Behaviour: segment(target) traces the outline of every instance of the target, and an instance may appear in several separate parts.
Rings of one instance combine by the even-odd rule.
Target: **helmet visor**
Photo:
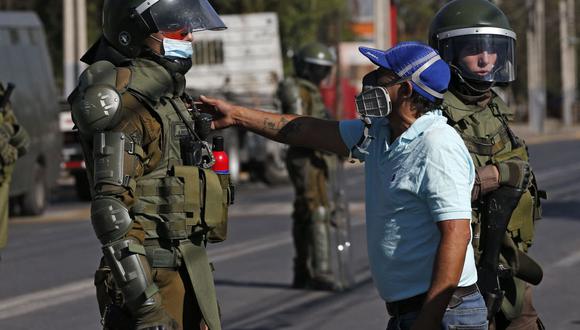
[[[214,9],[207,0],[162,0],[155,3],[150,9],[150,13],[159,31],[167,33],[174,33],[192,32],[208,30],[219,30],[226,29],[226,26]]]
[[[439,41],[440,54],[443,59],[458,69],[463,78],[477,81],[505,83],[514,81],[516,76],[515,57],[515,39],[508,36],[491,34],[471,34],[452,37]]]

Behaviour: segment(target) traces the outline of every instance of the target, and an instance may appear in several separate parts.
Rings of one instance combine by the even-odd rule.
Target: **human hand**
[[[512,187],[517,189],[524,190],[528,187],[530,179],[531,174],[531,170],[528,162],[517,158],[513,158],[508,160],[501,162],[496,165],[498,169],[499,173],[499,181],[500,185],[504,185]]]
[[[216,130],[225,128],[236,125],[236,122],[234,118],[234,113],[238,107],[224,100],[208,97],[201,95],[200,99],[203,103],[209,105],[213,107],[211,110],[207,109],[202,109],[202,111],[207,112],[214,116],[214,120],[212,122],[212,129]]]

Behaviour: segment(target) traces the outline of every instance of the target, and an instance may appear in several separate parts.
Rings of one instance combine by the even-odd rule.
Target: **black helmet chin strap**
[[[491,82],[483,84],[482,82],[481,87],[482,88],[477,88],[480,86],[475,86],[476,83],[472,82],[471,83],[461,75],[461,70],[456,66],[452,64],[449,64],[450,67],[453,73],[459,78],[459,82],[465,85],[471,92],[479,94],[483,94],[487,93],[494,87],[495,83],[496,82]]]

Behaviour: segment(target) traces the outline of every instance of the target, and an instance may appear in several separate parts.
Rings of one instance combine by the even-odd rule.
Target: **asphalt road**
[[[373,286],[366,257],[364,226],[363,182],[362,167],[348,169],[346,177],[352,217],[352,247],[356,284],[350,291],[333,293],[290,289],[293,250],[290,232],[292,191],[289,186],[269,187],[249,183],[240,187],[237,204],[231,208],[230,234],[227,241],[210,247],[210,255],[216,267],[215,280],[222,309],[224,329],[385,329],[387,322],[386,311]],[[92,281],[92,276],[100,256],[99,245],[90,226],[88,204],[76,201],[70,187],[63,187],[53,195],[54,204],[45,216],[38,218],[16,218],[11,220],[9,246],[4,250],[0,267],[0,330],[32,329],[99,329],[99,316]],[[531,146],[532,163],[541,187],[549,192],[550,199],[544,203],[544,219],[537,224],[536,241],[531,253],[544,267],[544,280],[534,291],[536,306],[548,329],[580,329],[580,249],[580,141],[546,143]]]

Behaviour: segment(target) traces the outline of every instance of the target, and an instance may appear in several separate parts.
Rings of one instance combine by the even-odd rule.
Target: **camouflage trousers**
[[[295,283],[312,279],[324,281],[332,281],[330,258],[330,218],[328,194],[327,169],[323,159],[315,156],[311,150],[308,157],[303,154],[296,155],[290,148],[286,162],[288,171],[295,190],[294,210],[292,214],[293,220],[293,234],[296,256],[294,262]]]

